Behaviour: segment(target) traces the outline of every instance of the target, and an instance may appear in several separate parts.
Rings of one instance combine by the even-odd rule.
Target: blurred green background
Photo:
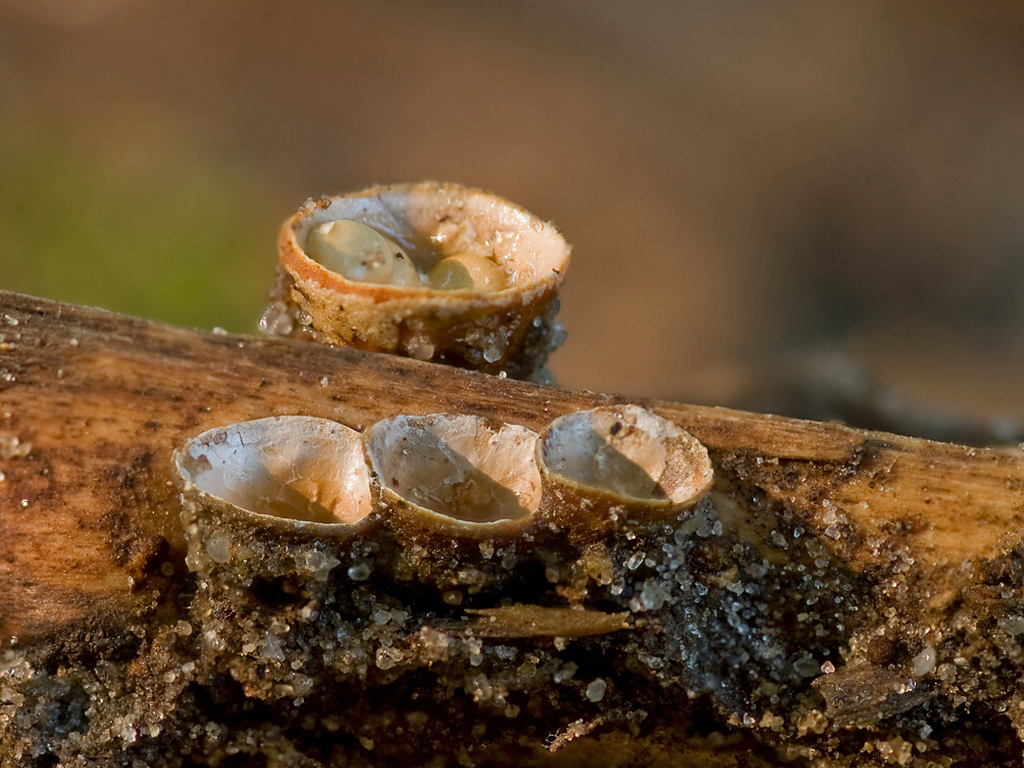
[[[977,416],[1024,418],[1024,80],[1024,6],[1011,2],[938,0],[762,3],[712,0],[524,0],[516,3],[404,0],[374,2],[235,0],[0,0],[0,287],[195,326],[252,332],[273,278],[276,228],[308,196],[433,177],[492,189],[559,225],[576,248],[562,303],[570,342],[553,360],[563,386],[742,405],[807,350],[834,349],[916,401]]]
[[[251,333],[273,266],[269,243],[273,243],[275,211],[257,180],[247,181],[245,172],[192,156],[164,135],[138,136],[106,146],[87,143],[67,129],[29,122],[9,128],[0,145],[0,253],[3,288],[201,327],[220,326]]]

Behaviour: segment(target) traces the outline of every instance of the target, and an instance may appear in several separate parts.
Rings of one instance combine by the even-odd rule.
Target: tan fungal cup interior
[[[335,198],[327,206],[312,206],[298,222],[294,236],[309,258],[353,281],[389,283],[412,289],[454,291],[494,292],[537,281],[563,270],[568,260],[568,248],[551,225],[546,224],[514,204],[483,191],[427,182],[418,184],[378,188],[374,193],[356,194]],[[375,259],[368,270],[357,264],[350,270],[343,266],[351,260],[333,255],[327,258],[319,230],[328,222],[350,220],[376,231],[397,247],[392,255],[398,257],[393,273],[390,265],[381,266]],[[411,279],[402,262],[410,257],[420,280]]]
[[[355,523],[369,513],[371,508],[368,474],[359,433],[335,422],[310,417],[292,416],[268,418],[234,424],[208,431],[189,441],[177,460],[182,474],[201,491],[243,509],[259,514],[320,523]]]
[[[486,523],[524,518],[538,508],[541,494],[540,474],[534,462],[536,434],[523,427],[499,423],[471,416],[437,414],[423,417],[401,416],[374,424],[366,433],[367,455],[380,484],[407,501],[438,514],[469,523]]]
[[[539,440],[539,458],[548,470],[585,488],[599,490],[630,500],[652,503],[683,504],[703,493],[710,485],[713,472],[707,451],[702,444],[675,424],[640,407],[627,405],[606,407],[570,414],[555,420]]]

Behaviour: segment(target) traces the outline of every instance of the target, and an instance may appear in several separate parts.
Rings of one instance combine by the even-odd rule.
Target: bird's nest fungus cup
[[[674,519],[694,506],[712,487],[714,472],[707,449],[695,438],[677,425],[640,406],[618,405],[571,413],[554,420],[537,440],[536,460],[542,479],[544,501],[542,518],[566,528],[577,540],[597,536],[613,529],[626,529]]]
[[[558,307],[557,290],[568,265],[570,248],[556,228],[511,202],[490,193],[453,184],[424,182],[374,187],[354,194],[310,200],[284,224],[279,239],[279,279],[261,326],[271,333],[308,337],[326,343],[397,354],[520,378],[536,378],[563,334],[555,319]]]
[[[371,471],[371,487],[374,499],[394,527],[400,528],[405,536],[413,538],[500,539],[518,536],[530,523],[541,498],[541,478],[534,461],[536,434],[526,428],[469,415],[434,414],[425,416],[399,416],[375,423],[365,434],[366,451]]]
[[[238,574],[254,570],[259,562],[272,568],[277,560],[290,558],[289,547],[297,541],[345,541],[360,530],[371,509],[369,480],[360,433],[335,422],[307,416],[286,416],[258,419],[211,429],[187,441],[174,455],[175,472],[183,490],[182,520],[189,548],[187,562],[190,570],[206,572],[230,563]]]

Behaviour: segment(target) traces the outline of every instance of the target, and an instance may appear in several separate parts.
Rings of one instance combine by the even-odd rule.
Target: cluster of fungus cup
[[[555,319],[558,307],[557,291],[569,261],[570,248],[556,228],[516,205],[491,193],[448,183],[425,182],[374,187],[357,193],[311,200],[284,223],[279,238],[279,279],[260,325],[266,332],[310,337],[319,342],[395,354],[519,378],[539,377],[547,357],[564,335]]]
[[[272,417],[211,429],[186,442],[173,458],[182,484],[190,569],[203,570],[235,558],[248,559],[258,547],[252,536],[290,534],[320,540],[344,541],[356,532],[371,536],[383,526],[399,540],[418,544],[489,540],[500,543],[546,530],[583,543],[606,534],[675,518],[707,494],[714,474],[705,446],[679,427],[639,406],[625,405],[575,412],[557,419],[540,435],[524,427],[463,414],[400,415],[374,423],[362,434],[329,420],[300,416]]]

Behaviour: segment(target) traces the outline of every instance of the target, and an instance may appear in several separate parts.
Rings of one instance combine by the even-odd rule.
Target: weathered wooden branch
[[[179,611],[174,584],[186,577],[179,491],[171,475],[171,453],[188,438],[218,425],[271,415],[306,414],[334,420],[358,429],[389,416],[449,411],[486,416],[538,430],[564,413],[611,403],[637,402],[687,429],[708,448],[716,471],[715,512],[739,546],[749,545],[763,554],[766,565],[784,560],[795,535],[819,542],[828,558],[871,586],[863,611],[872,612],[882,590],[901,621],[919,628],[907,652],[914,657],[938,622],[962,621],[966,602],[999,620],[1024,595],[1020,572],[1000,577],[1021,540],[1024,514],[1024,458],[1021,451],[971,448],[724,409],[560,390],[399,358],[287,340],[181,329],[107,312],[0,292],[0,637],[22,648],[53,642],[69,630],[173,624]],[[820,683],[828,716],[838,723],[878,722],[856,710],[827,677]],[[905,710],[887,704],[887,691],[866,694],[881,716],[897,716]],[[900,655],[878,647],[869,651],[882,666]],[[932,671],[927,658],[915,662],[924,676]],[[907,585],[902,597],[886,580]]]
[[[0,437],[0,469],[6,478],[0,486],[0,635],[28,636],[68,621],[131,609],[147,599],[132,590],[133,570],[141,567],[149,537],[164,537],[178,553],[182,547],[177,494],[170,477],[170,453],[186,438],[217,425],[264,416],[299,413],[333,419],[358,429],[390,415],[454,411],[482,415],[537,429],[563,413],[613,402],[640,402],[691,431],[718,459],[740,469],[748,479],[803,513],[809,524],[821,524],[822,500],[843,508],[863,535],[858,543],[844,543],[846,560],[862,568],[878,559],[873,544],[882,529],[898,524],[906,528],[905,541],[921,565],[955,568],[967,558],[995,556],[1002,541],[1017,538],[1024,509],[1024,463],[1020,451],[970,448],[725,409],[557,390],[406,359],[282,340],[187,330],[107,312],[0,292]]]

